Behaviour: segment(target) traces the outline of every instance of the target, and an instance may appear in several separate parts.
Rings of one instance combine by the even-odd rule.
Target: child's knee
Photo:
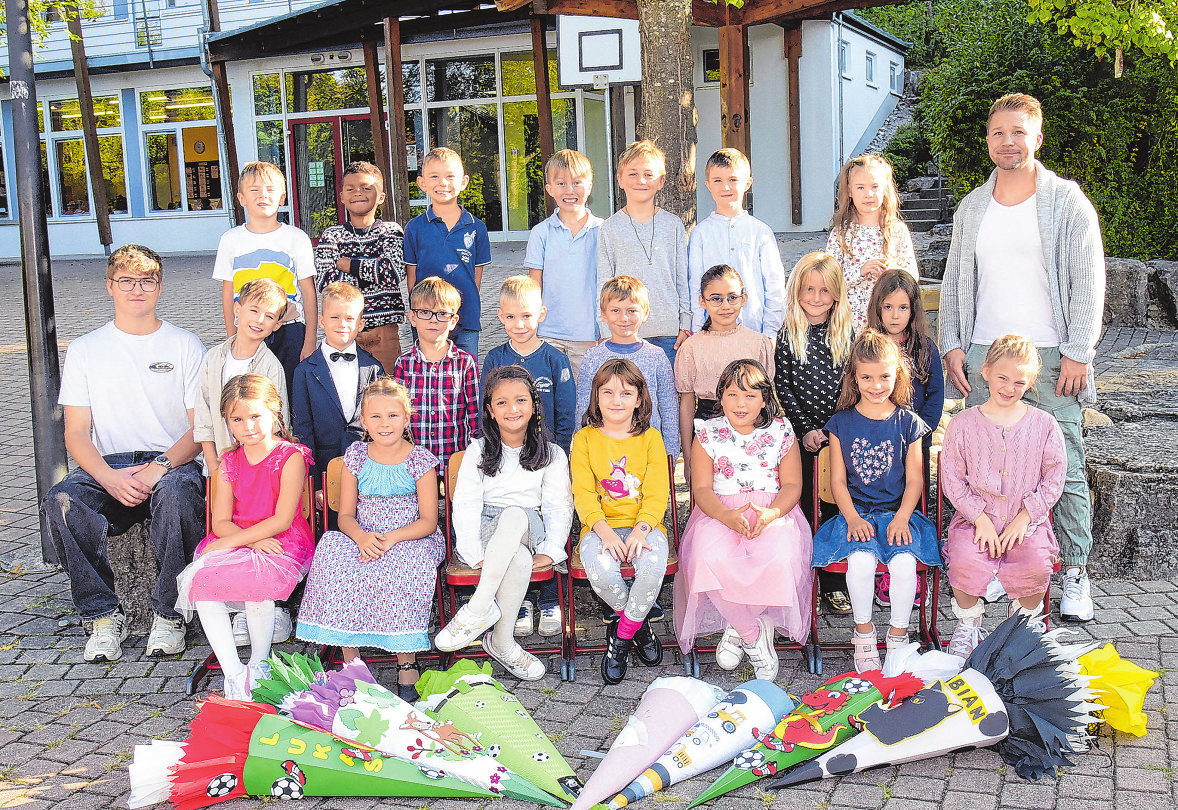
[[[506,508],[500,513],[497,526],[497,531],[504,532],[508,532],[514,535],[522,536],[528,529],[529,522],[527,513],[520,507],[511,506]]]
[[[890,574],[893,576],[902,575],[910,575],[914,576],[916,572],[916,560],[915,556],[909,553],[902,553],[894,556],[887,566]]]

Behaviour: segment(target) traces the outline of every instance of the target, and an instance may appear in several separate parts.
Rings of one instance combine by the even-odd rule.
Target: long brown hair
[[[928,323],[918,283],[904,270],[892,269],[884,273],[876,282],[867,309],[867,326],[887,335],[882,319],[882,306],[885,299],[897,291],[903,291],[909,300],[910,316],[903,346],[903,351],[910,361],[912,377],[921,382],[927,382],[930,371],[931,355],[937,348],[928,333]]]
[[[282,401],[275,385],[269,378],[258,374],[248,373],[232,377],[223,388],[220,400],[220,413],[227,424],[231,413],[237,403],[245,401],[257,401],[273,414],[276,426],[275,435],[287,441],[294,442],[298,440],[287,428],[282,413]],[[236,449],[241,444],[235,440],[232,449]]]
[[[893,366],[896,370],[893,390],[889,398],[895,406],[906,408],[912,403],[913,391],[910,375],[901,350],[889,336],[872,328],[865,328],[853,343],[843,373],[841,393],[835,410],[845,410],[856,406],[861,397],[857,381],[857,368],[860,363],[884,363]]]
[[[719,378],[716,389],[716,400],[722,409],[724,393],[731,385],[745,391],[759,391],[762,395],[764,404],[754,423],[754,428],[765,428],[784,413],[774,391],[773,381],[765,369],[756,359],[739,359],[732,362],[724,369]]]
[[[602,427],[604,423],[599,402],[599,390],[615,376],[624,384],[636,388],[638,401],[632,417],[630,434],[636,436],[640,435],[650,428],[650,420],[653,413],[653,405],[645,377],[634,363],[624,358],[616,358],[608,361],[599,368],[592,381],[589,403],[582,420],[582,426]]]
[[[840,247],[844,254],[850,255],[850,245],[853,241],[854,231],[859,227],[854,218],[857,212],[851,197],[850,173],[857,168],[869,170],[879,168],[884,170],[886,178],[883,191],[880,223],[883,253],[886,262],[890,252],[890,247],[902,223],[900,208],[892,164],[881,155],[859,155],[848,161],[839,172],[836,206],[830,227],[837,233]]]

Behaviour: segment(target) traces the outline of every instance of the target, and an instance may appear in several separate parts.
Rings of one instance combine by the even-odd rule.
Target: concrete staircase
[[[906,192],[901,195],[901,213],[911,232],[926,232],[942,221],[941,212],[951,210],[951,192],[944,185],[944,179],[939,176],[916,178],[908,182]],[[942,199],[946,204],[942,209]]]

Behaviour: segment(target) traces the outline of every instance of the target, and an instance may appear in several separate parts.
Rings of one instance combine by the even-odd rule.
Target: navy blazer
[[[360,424],[359,407],[350,422],[345,421],[344,413],[327,361],[320,347],[296,367],[291,395],[292,429],[299,441],[311,448],[314,456],[314,464],[310,472],[318,480],[332,459],[339,456],[354,442],[362,438],[364,431]],[[356,346],[359,365],[359,382],[356,395],[358,401],[361,390],[384,373],[381,364],[373,356]]]

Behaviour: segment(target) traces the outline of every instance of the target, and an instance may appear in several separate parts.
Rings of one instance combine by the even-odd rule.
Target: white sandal
[[[880,670],[881,664],[878,647],[878,634],[874,626],[870,634],[860,634],[857,630],[853,631],[852,643],[854,650],[854,661],[857,673],[862,673],[871,670]]]

